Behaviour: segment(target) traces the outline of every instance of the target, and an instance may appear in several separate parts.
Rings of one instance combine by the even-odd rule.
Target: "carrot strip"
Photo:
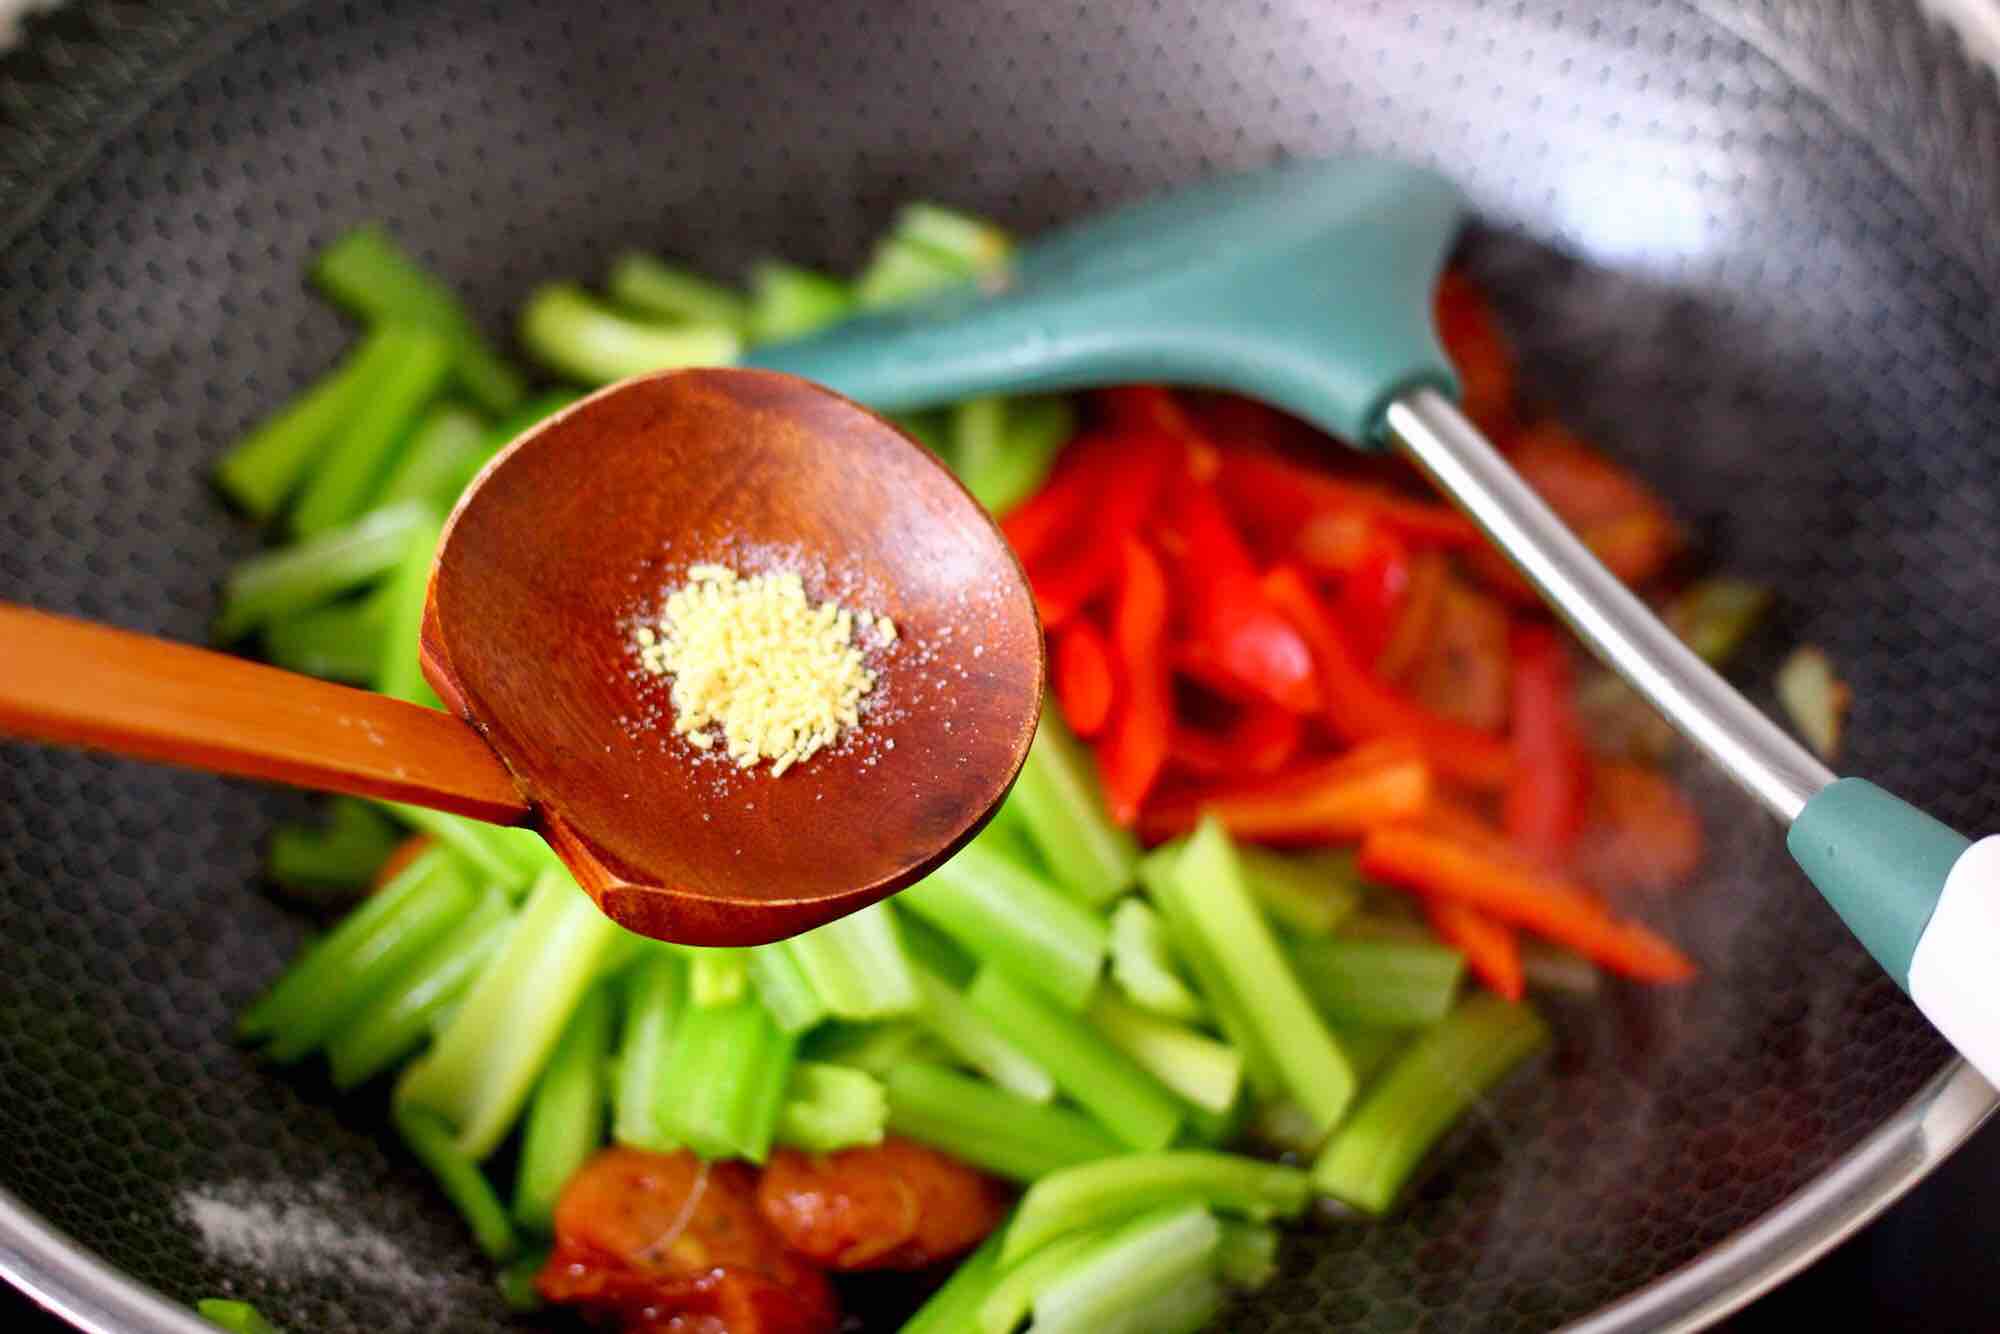
[[[1427,919],[1439,937],[1465,955],[1468,969],[1493,992],[1510,1001],[1519,1001],[1525,992],[1525,975],[1515,930],[1457,901],[1431,897],[1424,903]]]
[[[1641,925],[1612,918],[1588,893],[1561,880],[1476,851],[1443,836],[1408,827],[1381,827],[1367,834],[1357,861],[1364,875],[1425,894],[1433,894],[1468,905],[1497,920],[1518,926],[1575,949],[1614,971],[1644,981],[1681,982],[1695,975],[1695,965],[1671,943]]]
[[[1295,568],[1281,567],[1268,572],[1262,581],[1267,598],[1292,620],[1311,648],[1319,668],[1325,719],[1335,730],[1354,741],[1401,736],[1414,741],[1439,773],[1486,791],[1504,786],[1513,765],[1509,749],[1502,738],[1434,715],[1378,679],[1358,661],[1331,616]]]
[[[1141,834],[1150,840],[1171,837],[1192,829],[1204,813],[1214,814],[1235,837],[1289,842],[1351,840],[1386,824],[1408,819],[1422,812],[1431,787],[1430,769],[1418,751],[1407,742],[1393,740],[1370,743],[1333,759],[1263,779],[1211,787],[1158,800],[1148,807],[1141,822]]]
[[[1164,647],[1168,618],[1167,586],[1157,558],[1141,540],[1128,537],[1122,545],[1122,571],[1113,622],[1113,647],[1126,693],[1098,744],[1099,767],[1111,816],[1118,824],[1131,826],[1166,762],[1172,723],[1171,685]]]
[[[1513,771],[1504,797],[1503,820],[1508,836],[1532,858],[1547,866],[1560,866],[1577,843],[1589,798],[1589,766],[1574,705],[1574,685],[1567,655],[1553,631],[1543,626],[1517,626],[1511,637]]]
[[[1110,649],[1102,631],[1090,620],[1079,617],[1071,620],[1052,633],[1052,684],[1064,718],[1077,735],[1088,738],[1102,730],[1110,714],[1115,694],[1115,678]]]

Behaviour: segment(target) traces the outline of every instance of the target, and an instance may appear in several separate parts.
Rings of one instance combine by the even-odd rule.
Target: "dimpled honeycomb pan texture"
[[[1798,639],[1822,643],[1857,687],[1849,764],[1974,830],[1998,824],[2000,419],[2000,95],[1949,36],[1891,4],[1476,3],[1083,3],[495,4],[369,0],[279,8],[206,0],[171,10],[93,2],[36,26],[0,81],[0,596],[200,640],[224,569],[258,541],[205,487],[202,468],[229,439],[330,363],[352,333],[300,280],[312,251],[349,223],[383,218],[461,288],[493,329],[539,278],[594,275],[617,248],[644,245],[731,275],[763,253],[851,266],[899,200],[929,196],[993,214],[1025,232],[1214,169],[1361,150],[1431,162],[1464,182],[1482,215],[1466,257],[1498,293],[1534,391],[1666,490],[1715,562],[1781,589],[1784,609],[1741,667],[1758,684]],[[0,744],[0,1184],[111,1263],[174,1298],[247,1295],[296,1331],[496,1330],[507,1320],[482,1264],[418,1170],[380,1138],[376,1096],[338,1100],[314,1073],[265,1070],[228,1041],[230,1016],[277,972],[309,927],[258,889],[259,839],[302,798],[108,760]],[[1562,1044],[1543,1072],[1504,1095],[1393,1222],[1324,1228],[1287,1244],[1287,1277],[1230,1322],[1235,1330],[1540,1330],[1600,1309],[1748,1224],[1831,1164],[1938,1072],[1947,1052],[1787,865],[1776,832],[1698,770],[1717,855],[1707,880],[1650,908],[1706,965],[1701,986],[1555,1006]]]

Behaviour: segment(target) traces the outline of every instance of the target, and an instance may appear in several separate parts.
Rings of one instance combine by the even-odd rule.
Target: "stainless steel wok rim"
[[[1697,1258],[1565,1328],[1566,1334],[1682,1333],[1709,1327],[1786,1280],[1871,1221],[1934,1170],[2000,1106],[2000,1094],[1963,1061],[1953,1060],[1889,1118],[1830,1167],[1764,1215]],[[34,219],[53,192],[93,157],[93,148],[198,67],[301,2],[240,6],[233,0],[203,0],[180,11],[136,21],[116,7],[83,0],[69,10],[87,16],[80,29],[60,28],[46,18],[28,20],[26,50],[57,55],[50,66],[30,76],[37,94],[37,122],[29,127],[0,125],[0,184],[14,206],[0,211],[0,243]],[[89,1334],[202,1334],[215,1328],[181,1304],[123,1273],[0,1187],[0,1277],[52,1313]],[[1892,24],[1935,23],[1951,29],[1967,62],[1989,80],[2000,74],[2000,0],[1910,0]],[[76,61],[60,49],[80,39],[98,59]]]

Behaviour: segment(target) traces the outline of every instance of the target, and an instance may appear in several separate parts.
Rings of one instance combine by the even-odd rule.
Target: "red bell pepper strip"
[[[1288,524],[1293,532],[1316,514],[1359,511],[1380,519],[1413,543],[1463,548],[1477,546],[1485,540],[1471,521],[1445,506],[1405,497],[1376,484],[1342,479],[1255,449],[1226,449],[1216,481],[1235,514],[1264,513],[1269,524]]]
[[[1074,540],[1083,532],[1105,486],[1114,479],[1112,464],[1117,445],[1114,437],[1102,433],[1078,438],[1065,449],[1046,483],[1001,520],[1001,530],[1023,565],[1031,567],[1050,558],[1067,539]]]
[[[1577,876],[1608,890],[1660,891],[1686,882],[1703,860],[1704,833],[1696,809],[1666,776],[1644,765],[1623,761],[1604,761],[1593,772],[1588,817],[1570,864]]]
[[[1319,666],[1325,719],[1335,730],[1352,741],[1401,736],[1416,744],[1436,771],[1482,791],[1504,787],[1512,766],[1510,751],[1501,737],[1438,717],[1378,679],[1362,665],[1346,641],[1342,631],[1296,569],[1281,566],[1267,573],[1262,582],[1267,596],[1304,635]]]
[[[1511,636],[1512,680],[1511,717],[1513,768],[1503,801],[1503,822],[1508,835],[1532,860],[1551,868],[1564,865],[1582,829],[1590,794],[1589,763],[1574,705],[1574,686],[1568,656],[1553,630],[1542,626],[1516,626]]]
[[[1110,714],[1117,689],[1110,649],[1103,633],[1089,618],[1075,617],[1051,633],[1052,685],[1065,720],[1078,736],[1090,738],[1102,730]]]
[[[1493,310],[1478,287],[1460,272],[1448,270],[1441,279],[1435,296],[1434,311],[1439,337],[1460,378],[1462,410],[1491,437],[1497,437],[1509,423],[1515,394],[1513,357]]]
[[[1397,681],[1414,668],[1429,643],[1441,618],[1448,589],[1453,582],[1448,557],[1434,549],[1412,553],[1406,587],[1394,627],[1375,664],[1376,673],[1386,681]]]
[[[1102,472],[1101,480],[1092,488],[1079,540],[1036,561],[1024,561],[1044,627],[1057,627],[1097,597],[1110,591],[1118,579],[1125,540],[1138,533],[1155,507],[1176,460],[1175,447],[1157,435],[1134,435],[1101,438],[1108,443],[1077,465],[1080,473]]]
[[[1262,776],[1277,772],[1293,758],[1300,746],[1304,725],[1299,715],[1267,701],[1253,700],[1240,706],[1236,717],[1220,730],[1176,723],[1170,744],[1170,762],[1184,773],[1206,778]]]
[[[1488,856],[1447,837],[1412,827],[1384,827],[1367,834],[1357,861],[1363,874],[1380,881],[1455,901],[1574,949],[1614,971],[1643,981],[1682,982],[1695,976],[1695,964],[1668,941],[1639,924],[1614,918],[1590,894],[1556,877],[1526,869],[1506,859]]]
[[[1427,918],[1440,939],[1464,953],[1469,970],[1488,988],[1509,1001],[1519,1001],[1525,992],[1525,974],[1516,934],[1511,927],[1495,921],[1463,903],[1440,898],[1428,898],[1424,905]]]
[[[1430,768],[1420,752],[1405,740],[1371,742],[1339,756],[1266,778],[1216,786],[1166,797],[1149,806],[1140,827],[1147,839],[1162,839],[1192,830],[1204,813],[1215,815],[1236,837],[1281,842],[1350,841],[1376,828],[1415,817],[1423,810],[1431,788]]]
[[[1112,646],[1125,692],[1096,747],[1109,812],[1118,824],[1131,826],[1166,762],[1173,720],[1170,676],[1164,650],[1169,612],[1165,577],[1153,552],[1139,538],[1127,537],[1122,544],[1120,581],[1113,615]]]
[[[1378,530],[1355,568],[1339,580],[1336,612],[1342,625],[1347,628],[1358,656],[1366,663],[1378,663],[1392,636],[1409,589],[1410,561],[1406,545],[1392,533]]]

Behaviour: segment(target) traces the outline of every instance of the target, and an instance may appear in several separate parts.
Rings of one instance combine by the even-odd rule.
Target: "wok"
[[[987,212],[1027,232],[1169,183],[1288,156],[1388,153],[1435,165],[1465,184],[1481,217],[1463,258],[1497,295],[1533,392],[1671,496],[1711,563],[1777,587],[1782,608],[1737,671],[1761,689],[1790,645],[1823,645],[1857,689],[1847,764],[1969,831],[1999,824],[2000,588],[2000,91],[1978,52],[1995,48],[1993,10],[1804,0],[1139,3],[410,4],[86,3],[35,24],[0,74],[0,597],[198,641],[221,573],[258,540],[209,493],[201,468],[228,440],[333,360],[349,333],[300,278],[315,247],[354,221],[386,219],[496,327],[535,280],[596,274],[618,248],[647,246],[729,275],[763,253],[851,266],[897,202],[921,195]],[[91,1330],[191,1332],[191,1298],[240,1294],[301,1331],[494,1330],[508,1320],[482,1263],[419,1169],[378,1134],[377,1099],[337,1099],[313,1074],[265,1070],[227,1039],[230,1017],[294,951],[309,925],[258,888],[259,836],[301,797],[93,757],[4,745],[0,761],[0,1272]],[[1732,1308],[1864,1221],[1948,1152],[1991,1109],[1993,1092],[1962,1068],[1788,864],[1772,826],[1690,760],[1715,852],[1707,875],[1653,912],[1705,965],[1700,986],[1551,1005],[1562,1040],[1548,1067],[1492,1103],[1395,1219],[1292,1237],[1283,1280],[1232,1318],[1231,1329],[1621,1330],[1693,1327]]]

